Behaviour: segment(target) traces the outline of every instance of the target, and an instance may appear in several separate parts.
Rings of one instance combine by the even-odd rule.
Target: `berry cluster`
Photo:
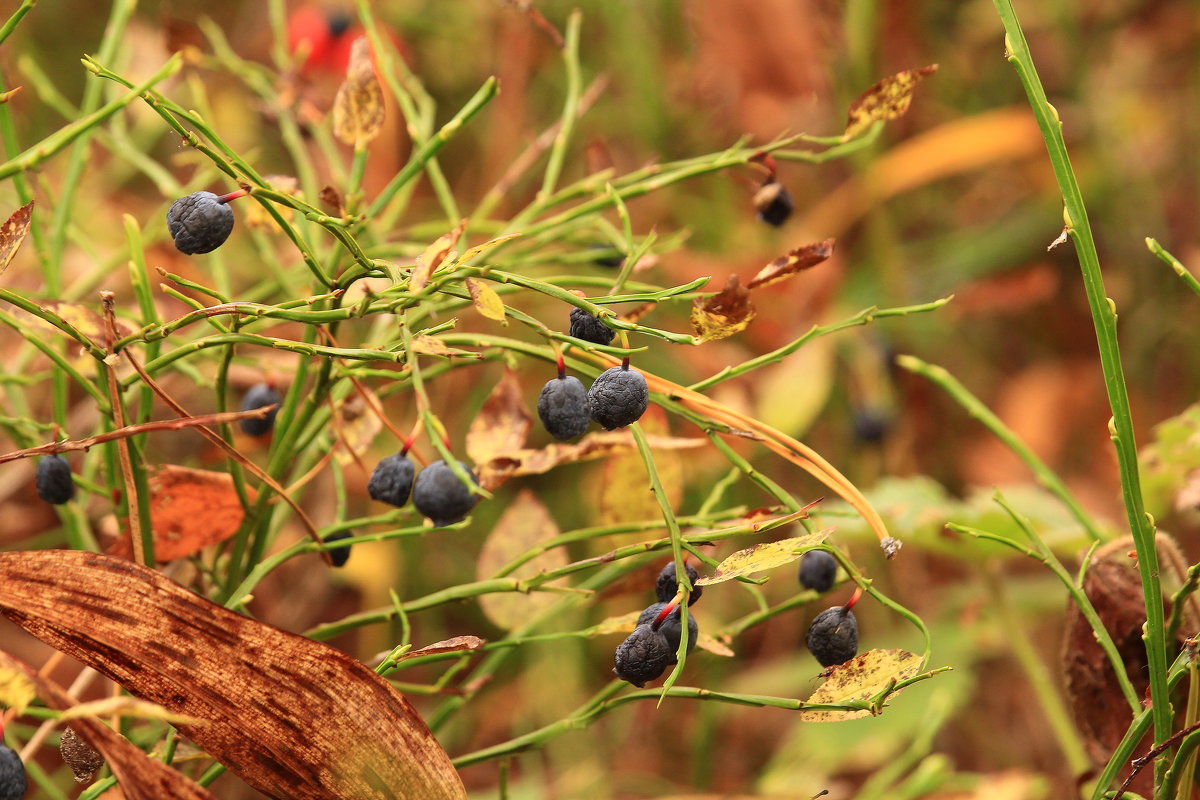
[[[655,590],[658,601],[641,612],[634,631],[616,648],[614,657],[615,665],[613,671],[618,677],[640,688],[648,681],[657,679],[668,667],[677,663],[682,634],[682,613],[675,599],[679,590],[674,562],[668,562],[657,576]],[[688,631],[688,654],[694,650],[699,633],[695,617],[689,612],[687,621]],[[684,565],[689,579],[694,587],[689,597],[689,606],[699,599],[702,589],[693,585],[699,575],[691,565]]]
[[[405,506],[411,494],[415,508],[439,527],[456,523],[465,518],[479,499],[442,459],[429,464],[418,475],[405,449],[396,454],[382,459],[375,468],[368,483],[368,492],[373,499],[399,507]],[[472,481],[476,480],[474,472],[460,461],[459,465]]]
[[[846,605],[830,608],[818,614],[811,624],[806,637],[806,646],[822,666],[829,667],[846,662],[857,654],[858,638],[857,620],[851,609],[859,597],[857,592]],[[798,576],[799,583],[803,588],[823,594],[833,588],[838,572],[838,564],[835,558],[824,550],[811,550],[801,558]]]

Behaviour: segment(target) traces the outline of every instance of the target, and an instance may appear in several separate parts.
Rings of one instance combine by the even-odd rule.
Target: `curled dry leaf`
[[[332,215],[341,217],[345,215],[345,207],[343,199],[341,195],[336,188],[330,185],[326,185],[320,190],[319,197],[320,201],[329,209]]]
[[[193,469],[174,465],[165,465],[152,475],[149,481],[151,496],[151,522],[155,544],[155,560],[162,562],[189,556],[208,546],[226,540],[238,530],[244,517],[244,511],[229,473]],[[109,555],[130,559],[133,553],[131,541],[127,530],[108,550]],[[247,487],[248,498],[253,501],[257,494],[252,487]]]
[[[809,244],[792,250],[767,264],[748,284],[749,289],[757,289],[771,284],[822,263],[832,255],[835,241],[832,237],[821,242]]]
[[[464,282],[472,300],[472,304],[481,316],[506,324],[507,322],[503,303],[498,294],[484,282],[468,277]]]
[[[523,489],[513,500],[488,535],[477,559],[476,576],[480,581],[490,578],[521,555],[535,549],[543,543],[559,535],[559,529],[546,508],[531,490]],[[543,593],[502,593],[482,595],[479,599],[483,611],[492,622],[502,629],[512,630],[559,601],[555,594]],[[508,573],[508,577],[523,578],[565,566],[569,561],[566,551],[561,548],[552,548]]]
[[[333,451],[335,457],[342,465],[348,465],[363,457],[384,425],[379,414],[375,413],[371,407],[382,408],[378,398],[370,389],[362,386],[362,391],[369,395],[369,400],[357,392],[351,394],[338,404],[338,440],[342,446]]]
[[[5,271],[28,234],[31,222],[31,216],[34,200],[31,201],[12,213],[0,228],[0,275]]]
[[[450,232],[441,236],[430,245],[417,258],[409,280],[409,291],[418,292],[427,285],[432,275],[451,252],[466,228],[467,220],[464,219]]]
[[[345,144],[360,148],[374,139],[381,131],[384,121],[384,96],[376,75],[369,42],[366,37],[360,37],[353,42],[346,77],[336,93],[332,114],[334,135]]]
[[[394,660],[399,662],[416,657],[447,652],[471,652],[481,650],[487,641],[477,636],[465,635],[437,642],[415,650],[397,656]]]
[[[523,447],[532,424],[532,417],[529,412],[515,371],[507,368],[502,377],[486,398],[479,412],[472,420],[465,441],[466,452],[473,462],[480,467],[480,477],[483,488],[491,490],[483,481],[482,474],[486,472],[488,463],[499,455],[519,450]]]
[[[878,649],[859,654],[850,660],[827,670],[828,678],[805,702],[816,704],[843,704],[856,701],[866,701],[888,688],[890,684],[912,678],[920,671],[922,660],[921,656],[899,649]],[[869,716],[870,710],[804,709],[799,712],[802,719],[815,722],[848,720]]]
[[[847,141],[860,134],[875,121],[896,119],[906,113],[910,105],[915,87],[923,78],[934,73],[938,68],[937,63],[920,68],[901,71],[880,81],[857,98],[849,107],[848,122],[842,138]]]
[[[834,529],[827,528],[822,530],[802,536],[758,544],[738,551],[725,558],[718,566],[713,575],[702,578],[695,582],[697,586],[706,586],[724,582],[732,579],[778,568],[799,559],[804,553],[823,542]]]
[[[691,323],[697,335],[704,341],[716,340],[731,336],[744,330],[755,317],[756,311],[749,298],[749,293],[736,275],[730,275],[727,279],[726,286],[721,292],[706,298],[696,298],[691,313]]]
[[[187,590],[154,571],[117,558],[78,551],[0,552],[0,611],[31,634],[111,678],[136,697],[159,704],[171,712],[204,720],[205,725],[179,725],[180,731],[251,786],[278,800],[356,800],[363,798],[465,799],[465,790],[447,756],[410,704],[393,686],[359,662],[330,647],[234,613]],[[72,724],[114,765],[114,754],[93,737],[100,724],[84,718]],[[185,794],[164,788],[137,798],[211,797],[207,792]],[[127,791],[142,791],[141,781],[123,782]]]
[[[214,796],[205,789],[157,759],[152,758],[105,724],[89,717],[73,721],[71,728],[93,748],[100,753],[125,791],[126,800],[161,800],[166,797],[175,800],[215,800]],[[0,651],[0,670],[21,670],[26,674],[47,706],[58,711],[68,711],[76,702],[60,687],[52,681]]]

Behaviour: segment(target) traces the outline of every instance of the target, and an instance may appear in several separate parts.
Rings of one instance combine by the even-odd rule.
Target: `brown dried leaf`
[[[60,550],[0,553],[0,611],[31,634],[111,678],[136,697],[161,705],[171,712],[206,720],[204,725],[179,725],[181,732],[257,790],[280,800],[317,800],[389,797],[434,800],[467,797],[462,783],[446,755],[408,701],[387,682],[358,661],[330,647],[236,614],[187,590],[158,573],[123,560],[93,553]],[[207,792],[180,793],[169,787],[152,790],[140,780],[121,781],[132,798],[190,797],[211,799]],[[100,724],[86,718],[73,725],[114,764],[113,754],[94,737]]]
[[[834,529],[827,528],[822,530],[802,536],[757,544],[731,554],[719,564],[713,575],[702,578],[695,582],[697,586],[706,586],[724,582],[732,579],[778,568],[799,559],[806,551],[822,543]]]
[[[333,186],[327,185],[320,190],[319,197],[321,201],[330,211],[332,215],[341,217],[345,215],[345,206],[341,194]]]
[[[792,250],[767,264],[749,283],[748,289],[756,289],[771,284],[822,263],[832,255],[835,241],[832,237],[821,242],[809,244]]]
[[[12,213],[0,228],[0,275],[5,271],[28,234],[31,222],[31,216],[34,200],[31,201]]]
[[[501,379],[486,398],[480,411],[471,422],[465,441],[466,452],[473,462],[481,467],[481,487],[491,490],[482,480],[482,473],[487,471],[487,464],[501,454],[520,450],[524,446],[532,421],[515,371],[506,369]]]
[[[126,800],[161,800],[166,797],[175,800],[216,800],[208,791],[157,759],[152,758],[106,725],[94,719],[83,718],[72,722],[72,729],[102,755],[117,779],[125,789]],[[35,685],[38,696],[52,709],[65,711],[76,705],[76,701],[55,683],[0,651],[0,669],[23,671]],[[41,553],[11,553],[6,556],[35,556]],[[84,605],[88,601],[80,594],[74,600]],[[6,598],[0,602],[7,603],[11,598]],[[14,617],[23,627],[25,623]]]
[[[530,489],[523,489],[510,504],[488,535],[477,559],[476,576],[478,580],[489,579],[518,557],[559,534],[559,529],[547,510]],[[535,592],[526,594],[507,593],[485,594],[478,599],[486,616],[501,629],[510,630],[522,624],[558,601],[556,595]],[[565,566],[569,561],[566,551],[561,548],[553,548],[508,573],[508,577],[523,578]]]
[[[226,540],[238,530],[244,517],[244,511],[229,473],[193,469],[174,465],[164,465],[148,480],[151,497],[151,522],[155,544],[155,560],[163,562],[192,555],[205,547]],[[134,552],[127,530],[108,550],[109,555],[130,559]],[[252,501],[256,498],[255,489],[247,487],[248,498]]]
[[[746,328],[754,318],[756,311],[749,298],[749,292],[741,285],[737,275],[729,275],[724,290],[709,297],[695,299],[691,314],[691,323],[697,335],[704,341],[722,339],[740,332]]]
[[[467,220],[464,219],[450,232],[441,236],[430,245],[417,258],[409,280],[409,291],[418,292],[427,285],[431,276],[450,253],[466,228]]]
[[[471,652],[481,650],[487,641],[477,636],[465,635],[437,642],[415,650],[410,651],[393,659],[398,663],[415,657],[448,652]]]
[[[923,78],[936,72],[938,65],[934,64],[923,67],[902,71],[880,81],[857,98],[851,105],[849,109],[847,126],[842,138],[848,140],[855,137],[877,120],[889,120],[897,118],[906,113],[910,105],[915,87]]]
[[[922,660],[921,656],[899,649],[878,649],[865,652],[844,663],[830,668],[827,672],[829,678],[808,698],[807,703],[840,704],[856,701],[866,701],[886,689],[892,681],[898,682],[913,677],[920,671]],[[820,722],[849,720],[869,716],[869,710],[805,709],[799,712],[801,718],[807,721]]]
[[[365,37],[360,37],[353,42],[345,81],[340,85],[335,98],[332,112],[334,135],[345,144],[361,148],[374,139],[382,129],[384,121],[384,99],[381,87],[376,76],[369,40]]]
[[[491,287],[481,281],[468,277],[464,281],[472,300],[473,305],[481,316],[507,324],[504,306],[500,297]]]
[[[362,391],[369,395],[369,401],[358,392],[348,395],[338,406],[340,421],[338,428],[338,435],[341,446],[334,451],[335,458],[343,465],[351,464],[361,459],[366,453],[377,435],[383,429],[383,423],[379,415],[373,412],[371,407],[380,408],[381,404],[374,392],[364,387]]]
[[[464,357],[477,359],[482,358],[482,354],[472,351],[454,348],[446,344],[440,339],[436,337],[422,334],[412,336],[412,342],[411,346],[413,351],[420,354],[444,357]]]

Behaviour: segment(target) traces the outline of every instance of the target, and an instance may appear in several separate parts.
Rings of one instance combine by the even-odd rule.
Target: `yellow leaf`
[[[662,511],[651,489],[645,464],[640,453],[633,449],[611,457],[605,462],[600,488],[600,524],[608,525],[661,518]],[[659,479],[671,508],[677,508],[683,498],[683,466],[678,452],[657,450],[650,436],[665,436],[670,433],[665,413],[656,406],[651,406],[639,421],[648,438]],[[652,536],[651,531],[630,535],[642,539]]]
[[[758,544],[731,554],[720,563],[713,575],[702,578],[695,583],[699,586],[707,586],[764,571],[771,570],[790,563],[800,558],[804,552],[822,543],[832,531],[833,527],[802,536]]]
[[[462,256],[457,259],[457,263],[468,263],[477,256],[489,251],[502,244],[523,235],[520,233],[513,233],[489,240],[466,251]]]
[[[259,202],[248,202],[240,210],[244,212],[246,223],[249,228],[271,234],[279,234],[283,232],[279,224]],[[274,174],[264,176],[265,180],[275,191],[297,197],[301,195],[297,178],[286,175]],[[292,221],[295,213],[293,209],[278,203],[273,203],[272,206],[285,221]]]
[[[353,42],[346,78],[337,91],[332,112],[334,135],[345,144],[361,149],[380,133],[384,120],[384,97],[376,75],[368,38],[360,37]]]
[[[465,447],[468,455],[475,464],[482,468],[500,454],[523,449],[532,421],[516,373],[508,368],[500,381],[489,394],[479,412],[472,420],[465,441]]]
[[[191,725],[203,725],[206,721],[190,716],[173,713],[157,704],[126,696],[117,696],[94,701],[81,703],[61,713],[60,720],[68,720],[84,718],[100,718],[112,716],[164,721],[172,724]]]
[[[427,355],[446,357],[457,357],[482,358],[480,353],[451,347],[436,337],[422,334],[418,334],[412,337],[411,349],[416,353]]]
[[[36,697],[36,693],[33,683],[25,673],[15,668],[6,667],[0,669],[0,705],[4,706],[13,710],[16,716],[20,716]]]
[[[908,679],[916,675],[921,668],[922,657],[900,649],[878,649],[863,653],[844,663],[830,668],[827,672],[828,678],[805,702],[817,704],[843,704],[856,701],[866,701],[888,688],[891,683]],[[841,721],[870,716],[869,710],[804,709],[799,712],[802,719],[809,721]]]
[[[484,580],[490,578],[519,557],[559,534],[559,529],[542,503],[530,489],[524,489],[514,498],[485,541],[477,560],[477,579]],[[508,631],[524,623],[558,601],[554,594],[533,592],[527,594],[513,593],[498,593],[481,595],[479,599],[483,611],[494,624]],[[565,549],[552,548],[508,573],[508,577],[528,577],[564,566],[569,562]]]
[[[465,279],[465,284],[471,296],[473,305],[481,316],[507,324],[505,312],[503,303],[499,296],[492,288],[481,281],[469,277]]]
[[[31,213],[35,201],[31,201],[14,212],[0,228],[0,275],[5,271],[29,232],[31,221]]]
[[[464,218],[453,230],[434,241],[417,259],[409,281],[409,291],[418,292],[427,285],[431,276],[437,268],[447,257],[464,231],[467,223]]]
[[[737,275],[729,275],[724,290],[709,297],[695,299],[691,314],[691,323],[698,337],[706,341],[722,339],[743,331],[755,317],[756,311],[749,298],[749,292],[741,285]]]
[[[592,637],[620,633],[630,633],[636,628],[637,620],[642,612],[636,611],[621,615],[608,618],[588,629],[588,635]]]
[[[909,108],[915,87],[918,82],[938,69],[938,65],[934,64],[919,68],[902,71],[882,80],[870,88],[856,99],[849,108],[848,123],[842,138],[848,140],[855,137],[877,120],[890,120],[902,116]]]
[[[696,642],[697,647],[718,656],[727,657],[734,657],[735,653],[722,642],[711,635],[701,631],[698,636]]]
[[[748,284],[748,288],[753,289],[765,286],[821,263],[829,258],[833,252],[835,240],[831,238],[821,242],[809,244],[792,250],[767,264]]]

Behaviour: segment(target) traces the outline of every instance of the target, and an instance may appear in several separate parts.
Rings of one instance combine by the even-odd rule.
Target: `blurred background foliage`
[[[782,163],[779,177],[796,199],[796,212],[780,230],[761,225],[750,206],[758,174],[745,170],[702,177],[629,202],[635,232],[687,233],[639,277],[663,285],[753,271],[794,246],[836,236],[835,258],[756,301],[759,316],[744,334],[685,352],[655,341],[641,365],[686,385],[860,310],[956,297],[937,313],[887,320],[817,340],[786,360],[710,390],[713,396],[805,440],[867,492],[908,548],[886,565],[866,528],[835,517],[836,541],[890,594],[921,614],[933,629],[935,663],[955,670],[909,690],[882,717],[837,724],[798,724],[788,712],[682,701],[631,705],[512,763],[507,787],[511,797],[809,796],[852,797],[1061,797],[1075,782],[1012,653],[1013,622],[997,611],[1003,595],[1049,670],[1056,674],[1066,596],[1050,575],[998,547],[946,534],[948,520],[997,531],[1011,525],[990,498],[998,485],[1071,566],[1086,542],[1074,520],[1035,486],[1021,462],[932,384],[892,366],[893,355],[907,352],[948,368],[1055,470],[1109,531],[1121,532],[1123,515],[1091,322],[1071,245],[1047,249],[1061,230],[1061,201],[1021,88],[1003,56],[1002,29],[990,2],[880,2],[876,0],[545,0],[536,7],[558,29],[573,8],[583,9],[583,82],[608,81],[577,129],[564,179],[719,151],[744,134],[764,143],[782,132],[841,133],[848,103],[876,80],[900,70],[937,62],[910,110],[865,151],[829,164]],[[1199,264],[1200,18],[1189,0],[1048,0],[1018,7],[1045,85],[1062,118],[1120,320],[1121,341],[1140,445],[1197,398],[1200,353],[1193,344],[1197,299],[1146,250],[1142,237],[1154,236],[1186,264]],[[501,78],[500,98],[443,150],[440,161],[461,207],[468,213],[534,137],[558,118],[565,84],[558,52],[516,4],[485,0],[389,0],[376,7],[447,119],[490,74]],[[472,579],[483,538],[521,486],[535,490],[564,532],[604,517],[605,464],[589,461],[509,484],[464,533],[362,547],[343,575],[310,574],[314,563],[291,562],[255,591],[257,616],[294,631],[388,602],[389,587],[407,598]],[[562,640],[526,646],[438,737],[455,756],[566,716],[606,679],[615,640]],[[11,103],[20,141],[27,146],[65,123],[91,80],[77,59],[98,49],[109,5],[83,0],[44,0],[0,51],[6,84],[26,87]],[[96,272],[124,250],[120,214],[154,219],[171,199],[149,175],[96,141],[61,267],[77,299],[102,286],[129,298],[125,268]],[[196,24],[210,17],[240,57],[266,64],[272,47],[265,2],[142,2],[111,67],[125,76],[147,76],[167,58],[168,42],[210,49]],[[688,663],[687,684],[761,694],[805,696],[820,672],[801,644],[813,608],[776,618],[736,639],[734,660],[701,655]],[[161,89],[184,105],[204,99],[214,128],[263,173],[294,174],[267,103],[204,59]],[[1200,550],[1196,498],[1185,490],[1199,459],[1194,415],[1161,428],[1161,444],[1148,456],[1150,508],[1192,561]],[[33,496],[31,463],[7,464],[0,482],[0,544],[33,547],[57,521]],[[201,163],[145,107],[132,106],[109,127],[185,184]],[[430,394],[455,443],[502,372],[495,364],[440,375]],[[728,464],[711,449],[661,456],[678,509],[696,509]],[[279,87],[319,118],[326,113],[343,72],[333,44]],[[574,630],[646,604],[655,560],[560,626]],[[496,631],[475,602],[413,618],[415,643]],[[367,197],[386,183],[409,150],[403,123],[391,107],[386,134],[372,145]],[[865,646],[917,648],[915,633],[875,605],[859,608]],[[696,609],[702,629],[713,630],[753,609],[751,598],[723,586]],[[445,217],[422,182],[397,238],[430,241]],[[824,490],[760,448],[740,451],[797,497],[816,497]],[[153,440],[155,461],[201,464],[216,457],[183,436]],[[288,373],[288,358],[243,352],[233,376],[242,387],[271,370]],[[394,643],[394,631],[378,625],[335,642],[364,659]],[[249,247],[232,242],[223,255],[242,288],[254,285],[262,269]],[[354,9],[331,2],[289,4],[294,25],[316,25]],[[27,247],[4,278],[15,290],[45,294]],[[158,240],[148,262],[186,276],[203,269]],[[316,480],[303,503],[315,519],[328,518],[334,497],[327,481]],[[500,218],[524,207],[538,187],[525,180],[514,185],[495,211]],[[463,772],[478,797],[495,796],[496,763]],[[543,364],[519,364],[530,401],[551,370]],[[796,592],[784,569],[762,589],[776,603]],[[365,476],[350,469],[351,500],[366,514]],[[770,500],[744,481],[731,497],[754,507]],[[47,161],[35,180],[58,186],[65,159]],[[551,325],[566,325],[565,309],[523,308]],[[610,268],[576,259],[568,268],[604,277]],[[686,308],[654,324],[686,331]],[[381,434],[367,463],[398,447]],[[311,167],[328,182],[328,164],[314,146]],[[212,410],[213,399],[188,396],[194,414]],[[572,551],[581,557],[611,548],[608,541]],[[695,435],[680,420],[663,421],[676,435]],[[440,699],[411,698],[428,715]],[[403,396],[388,406],[407,422]],[[18,205],[5,184],[4,207]]]

